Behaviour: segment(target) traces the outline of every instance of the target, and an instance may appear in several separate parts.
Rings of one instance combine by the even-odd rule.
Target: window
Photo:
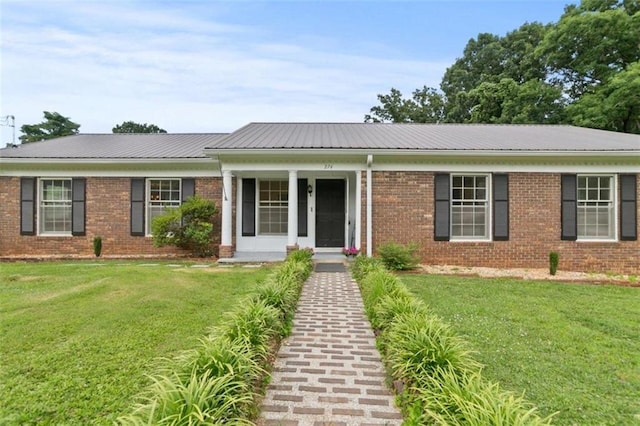
[[[614,176],[579,176],[577,178],[577,236],[581,239],[615,239],[614,188]]]
[[[45,235],[71,235],[72,229],[72,183],[71,179],[41,179],[39,187],[39,233]]]
[[[488,183],[489,179],[488,175],[451,175],[451,239],[457,239],[484,240],[489,239],[489,187]]]
[[[147,199],[147,235],[151,235],[151,223],[154,217],[164,214],[166,208],[175,208],[181,205],[181,179],[149,179],[147,186],[148,190]]]
[[[288,181],[284,180],[263,180],[259,182],[259,233],[263,235],[286,235],[288,230]]]

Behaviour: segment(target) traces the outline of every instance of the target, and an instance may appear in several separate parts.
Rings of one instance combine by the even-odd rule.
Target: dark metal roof
[[[636,135],[562,125],[493,125],[471,124],[401,124],[357,123],[251,123],[206,147],[211,150],[294,149],[348,149],[387,150],[439,150],[472,151],[478,150],[501,151],[640,151],[640,135]]]
[[[203,150],[227,134],[82,134],[43,141],[23,144],[16,147],[8,147],[0,150],[0,158],[51,159],[156,159],[207,158]]]
[[[561,125],[481,125],[459,124],[384,124],[362,123],[251,123],[230,134],[82,134],[0,149],[0,159],[83,159],[87,160],[122,159],[194,159],[207,158],[205,148],[210,153],[232,150],[301,149],[347,150],[351,149],[376,150],[472,151],[567,152],[627,152],[635,154],[640,151],[640,135],[636,135]]]

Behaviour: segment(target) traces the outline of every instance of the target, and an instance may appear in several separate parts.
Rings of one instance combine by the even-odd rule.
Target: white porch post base
[[[296,170],[289,171],[288,194],[288,221],[287,244],[287,251],[288,253],[290,248],[298,247],[297,239],[298,237],[298,195],[297,174]]]
[[[232,226],[232,204],[233,200],[232,193],[232,172],[227,170],[223,172],[222,204],[221,231],[221,243],[219,249],[219,257],[233,257]]]

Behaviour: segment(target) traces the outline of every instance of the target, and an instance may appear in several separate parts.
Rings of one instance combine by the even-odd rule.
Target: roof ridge
[[[429,123],[407,122],[398,123],[388,122],[378,122],[374,123],[358,122],[349,122],[345,121],[341,122],[334,122],[322,121],[318,122],[308,121],[291,122],[277,121],[270,122],[268,121],[255,121],[257,122],[252,122],[231,133],[235,133],[250,125],[335,125],[365,125],[369,126],[373,125],[394,126],[404,125],[415,126],[451,126],[474,127],[525,127],[529,126],[536,127],[578,127],[568,124],[531,123],[517,123],[513,124],[507,123]]]

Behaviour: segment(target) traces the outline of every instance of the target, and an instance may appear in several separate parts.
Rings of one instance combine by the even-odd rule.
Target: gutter
[[[640,150],[505,150],[461,149],[457,150],[445,149],[380,149],[375,151],[376,155],[411,156],[419,155],[440,156],[521,156],[529,157],[534,156],[548,157],[578,156],[640,156]],[[209,150],[205,149],[205,153],[212,156],[229,155],[234,156],[251,154],[269,156],[296,155],[357,155],[362,156],[371,154],[372,149],[334,148],[310,148],[306,149],[284,148],[269,148],[267,149],[227,149]]]
[[[372,256],[372,187],[372,173],[373,155],[369,154],[367,157],[366,186],[366,252],[368,258]]]

